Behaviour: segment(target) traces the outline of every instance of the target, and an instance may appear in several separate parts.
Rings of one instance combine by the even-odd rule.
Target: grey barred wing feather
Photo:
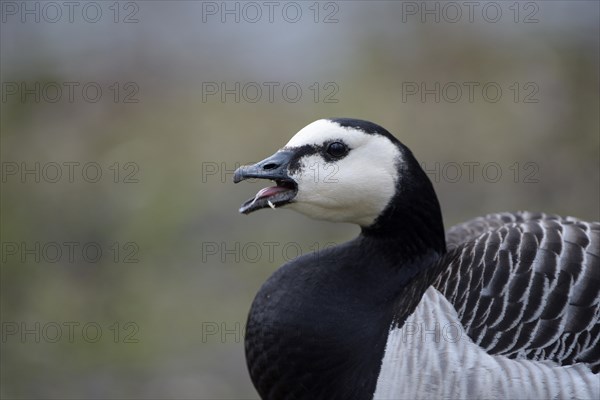
[[[590,223],[571,218],[564,218],[552,215],[525,213],[503,213],[477,219],[451,228],[448,232],[449,244],[448,265],[433,284],[454,306],[465,329],[471,339],[490,354],[501,354],[511,358],[525,358],[533,360],[549,360],[565,365],[582,362],[588,364],[594,373],[600,372],[600,223]]]
[[[489,214],[485,216],[476,218],[463,223],[452,226],[446,233],[446,241],[448,250],[452,250],[456,248],[460,245],[473,240],[484,233],[501,227],[511,223],[518,223],[530,221],[548,220],[567,221],[580,221],[572,217],[562,217],[557,215],[537,212],[520,211],[512,213],[508,212]]]

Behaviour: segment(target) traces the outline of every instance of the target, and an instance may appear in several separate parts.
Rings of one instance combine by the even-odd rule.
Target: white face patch
[[[341,141],[350,149],[349,153],[341,159],[327,160],[319,153],[307,155],[300,159],[301,168],[290,173],[290,177],[298,183],[298,192],[294,201],[288,207],[313,218],[339,222],[355,223],[364,226],[369,226],[381,214],[395,194],[398,175],[397,164],[402,161],[399,149],[385,136],[366,133],[358,129],[343,127],[329,120],[319,120],[303,128],[286,144],[285,148],[295,148],[307,145],[314,146],[322,146],[335,141]]]

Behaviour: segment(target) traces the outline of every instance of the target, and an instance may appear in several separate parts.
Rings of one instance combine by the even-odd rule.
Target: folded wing
[[[453,227],[447,232],[448,254],[448,266],[433,284],[454,306],[467,333],[474,342],[491,354],[501,354],[511,358],[525,358],[533,360],[549,360],[565,365],[582,362],[588,364],[594,373],[600,372],[600,223],[582,221],[569,217],[565,218],[541,213],[520,212],[495,214],[479,218]]]

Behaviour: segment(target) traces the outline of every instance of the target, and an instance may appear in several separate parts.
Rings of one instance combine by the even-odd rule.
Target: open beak
[[[276,185],[262,189],[252,198],[243,203],[239,210],[239,213],[248,214],[259,209],[269,207],[273,208],[290,203],[295,197],[298,189],[297,184],[288,174],[288,167],[294,155],[291,151],[282,150],[277,152],[273,155],[253,165],[243,166],[237,169],[234,173],[233,183],[237,183],[247,179],[255,178],[260,179],[266,179],[274,181]]]

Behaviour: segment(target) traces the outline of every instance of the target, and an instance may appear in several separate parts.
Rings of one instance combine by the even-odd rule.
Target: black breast
[[[263,399],[371,399],[375,389],[389,329],[398,306],[394,304],[399,292],[409,279],[411,268],[399,268],[383,256],[384,252],[375,250],[358,239],[343,245],[296,259],[280,268],[263,286],[256,297],[250,311],[245,338],[246,358],[253,383]]]

